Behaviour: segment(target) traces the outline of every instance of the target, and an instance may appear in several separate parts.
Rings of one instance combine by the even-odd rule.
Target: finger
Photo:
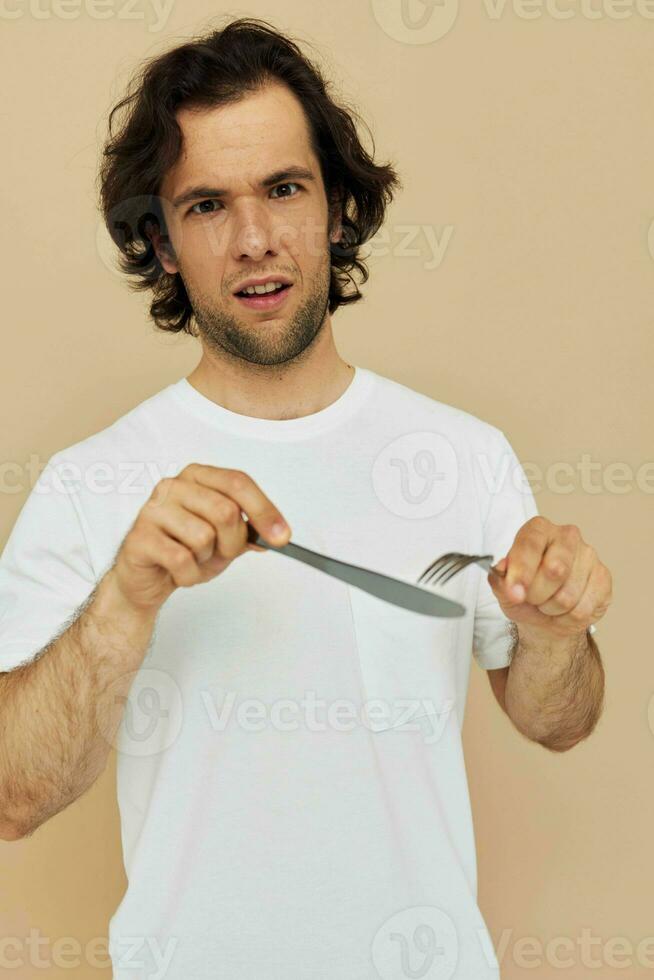
[[[547,547],[554,538],[557,528],[543,517],[536,516],[521,527],[507,556],[507,570],[504,580],[495,575],[498,591],[509,605],[531,600],[525,599]]]
[[[490,568],[488,574],[488,582],[495,595],[505,610],[510,610],[516,607],[522,606],[524,602],[524,598],[516,598],[509,590],[506,583],[506,569],[508,566],[506,557],[501,562]]]
[[[184,586],[188,587],[203,581],[203,574],[192,551],[180,542],[170,536],[163,530],[155,525],[151,525],[140,539],[140,545],[141,557],[166,570],[177,587]]]
[[[272,544],[279,546],[287,542],[290,538],[291,530],[282,514],[251,477],[242,471],[233,469],[225,469],[205,464],[191,463],[178,474],[178,478],[199,484],[218,491],[235,501],[261,535]],[[279,532],[273,530],[274,525],[279,523],[282,527]]]
[[[505,576],[508,563],[507,559],[505,556],[492,567],[500,576]]]
[[[142,513],[144,519],[167,534],[171,538],[185,546],[192,552],[197,563],[202,563],[213,555],[216,542],[216,529],[207,521],[188,510],[180,502],[169,500],[166,507],[157,506],[155,511],[148,502],[144,507]]]
[[[595,559],[595,553],[593,547],[583,545],[578,548],[569,571],[564,578],[557,576],[558,586],[544,602],[535,602],[539,609],[548,615],[559,616],[566,613],[575,607],[580,601],[584,592],[588,586]],[[567,555],[556,559],[556,563],[570,560]]]
[[[555,533],[548,545],[528,590],[527,601],[539,607],[553,597],[567,581],[577,563],[576,575],[579,575],[578,561],[581,550],[585,547],[578,528],[573,525],[558,526],[554,525]]]
[[[603,614],[607,606],[606,579],[604,572],[604,567],[600,562],[593,565],[585,587],[576,605],[561,615],[552,617],[557,624],[582,630],[590,623],[598,620]]]
[[[204,485],[189,481],[178,479],[172,495],[173,499],[188,511],[203,519],[214,529],[215,533],[207,553],[198,555],[199,561],[204,562],[213,554],[227,560],[232,560],[247,549],[247,524],[243,518],[240,506],[228,496]]]

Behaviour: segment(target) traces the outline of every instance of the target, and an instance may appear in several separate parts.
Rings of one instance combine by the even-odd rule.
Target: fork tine
[[[464,558],[461,558],[451,562],[448,566],[441,569],[434,575],[430,576],[430,580],[434,582],[445,582],[468,564],[470,562]]]
[[[438,558],[427,567],[418,580],[418,582],[425,580],[427,580],[431,573],[436,573],[450,564],[451,560],[458,558],[458,553],[446,553]]]
[[[447,553],[435,560],[422,574],[418,580],[421,584],[434,583],[443,584],[470,564],[477,563],[488,569],[492,566],[493,555],[468,555],[460,553]]]
[[[429,575],[427,581],[436,582],[445,581],[454,574],[467,563],[465,556],[457,556],[434,571]]]
[[[462,558],[451,567],[448,573],[442,572],[444,573],[438,575],[436,579],[432,580],[443,584],[455,575],[461,570],[476,561],[475,555],[466,558]]]

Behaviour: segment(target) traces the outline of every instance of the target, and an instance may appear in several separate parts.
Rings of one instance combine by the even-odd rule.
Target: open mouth
[[[282,305],[291,289],[293,285],[284,285],[272,291],[264,293],[246,293],[242,291],[234,294],[238,301],[247,307],[257,310],[267,310],[274,309]]]

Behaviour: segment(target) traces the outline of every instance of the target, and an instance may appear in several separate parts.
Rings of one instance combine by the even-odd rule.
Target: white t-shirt
[[[475,846],[461,735],[472,654],[483,669],[508,665],[509,627],[479,565],[470,566],[436,590],[466,605],[462,618],[435,618],[403,610],[277,552],[243,554],[212,582],[175,591],[159,612],[152,642],[130,688],[117,743],[118,800],[128,888],[110,923],[109,938],[116,980],[163,977],[169,980],[364,980],[413,977],[442,980],[485,980],[498,977],[497,959],[477,902]],[[105,429],[53,455],[26,500],[0,559],[0,670],[28,661],[75,618],[77,609],[112,563],[117,549],[157,482],[194,462],[245,470],[288,518],[295,543],[415,583],[426,566],[446,551],[505,556],[522,524],[538,512],[532,493],[504,432],[471,415],[359,366],[347,390],[328,407],[300,419],[268,420],[233,413],[202,395],[184,377],[145,400]]]

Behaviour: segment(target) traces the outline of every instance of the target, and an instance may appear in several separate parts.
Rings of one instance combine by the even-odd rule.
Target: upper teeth
[[[263,285],[249,286],[240,291],[250,294],[270,292],[284,285],[282,282],[270,282]]]

